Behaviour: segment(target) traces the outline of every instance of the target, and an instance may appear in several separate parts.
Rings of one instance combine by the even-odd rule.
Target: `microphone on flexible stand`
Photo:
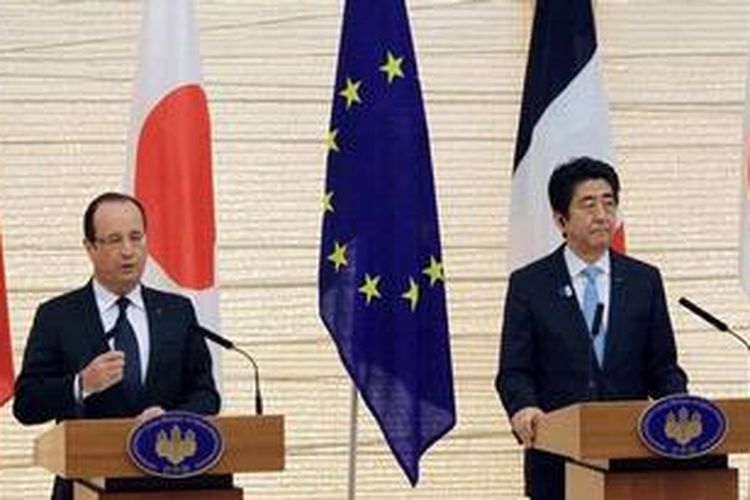
[[[263,415],[263,406],[260,385],[259,367],[253,357],[246,351],[236,346],[233,342],[222,336],[195,323],[194,328],[197,333],[219,345],[225,349],[237,352],[250,361],[254,370],[255,396],[255,411],[257,415]]]
[[[115,328],[111,329],[105,333],[104,337],[105,343],[109,344],[110,341],[114,339],[115,335]]]
[[[741,336],[728,327],[728,325],[707,311],[703,309],[685,297],[681,297],[678,301],[679,304],[711,325],[715,328],[720,331],[729,333],[731,335],[741,343],[742,343],[746,350],[750,351],[750,343]]]
[[[595,400],[599,399],[599,383],[595,373],[596,369],[595,366],[599,363],[597,359],[594,342],[601,329],[604,307],[604,303],[598,303],[595,310],[591,325],[589,353],[590,360],[588,374],[588,385],[589,397],[591,400]]]
[[[601,328],[603,318],[604,304],[600,302],[596,307],[593,319],[592,324],[591,334],[592,338],[596,338]]]

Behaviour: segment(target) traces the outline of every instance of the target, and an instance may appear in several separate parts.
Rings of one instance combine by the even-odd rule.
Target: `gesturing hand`
[[[123,377],[125,360],[123,351],[109,351],[95,357],[80,373],[81,386],[84,392],[88,394],[100,392],[105,390],[121,381]]]

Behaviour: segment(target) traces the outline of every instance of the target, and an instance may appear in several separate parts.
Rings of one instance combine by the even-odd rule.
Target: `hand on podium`
[[[136,418],[136,422],[139,424],[160,416],[164,414],[165,410],[159,406],[151,406],[144,409]]]
[[[511,423],[513,432],[526,449],[533,446],[536,433],[536,429],[539,418],[545,414],[539,407],[524,407],[516,412],[511,418]]]

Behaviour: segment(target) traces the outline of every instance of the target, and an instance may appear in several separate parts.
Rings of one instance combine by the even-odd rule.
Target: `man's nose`
[[[610,213],[607,205],[603,202],[599,202],[594,205],[594,215],[597,220],[602,220],[608,217]]]
[[[135,243],[128,238],[125,238],[122,242],[120,250],[121,254],[126,255],[131,255],[134,253],[135,249]]]

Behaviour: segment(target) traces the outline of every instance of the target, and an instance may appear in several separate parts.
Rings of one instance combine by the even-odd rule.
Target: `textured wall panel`
[[[328,123],[343,0],[197,0],[206,86],[212,112],[223,331],[255,354],[262,366],[267,411],[287,415],[288,467],[283,474],[243,475],[238,479],[252,498],[283,499],[346,498],[350,383],[317,316],[316,270],[325,159],[322,137]],[[732,339],[722,337],[679,308],[677,298],[685,294],[718,313],[742,333],[750,334],[750,306],[737,280],[738,185],[750,8],[746,1],[694,2],[599,0],[596,11],[617,154],[624,183],[623,206],[631,254],[661,266],[684,367],[690,372],[692,390],[712,396],[747,395],[747,355]],[[457,427],[424,458],[421,486],[410,489],[364,408],[359,415],[358,499],[514,498],[521,497],[521,453],[510,436],[494,390],[501,309],[505,294],[510,172],[533,1],[412,0],[409,5],[429,123],[442,228],[459,417]],[[15,358],[18,365],[36,304],[89,278],[89,266],[81,247],[80,215],[87,200],[100,191],[117,188],[122,176],[140,7],[137,0],[3,0],[0,4],[0,194]],[[48,494],[49,475],[31,465],[31,440],[46,426],[20,427],[5,406],[0,411],[0,496],[3,500],[38,499]],[[251,412],[253,386],[243,359],[226,354],[224,361],[225,412]],[[742,470],[741,485],[747,484],[747,458],[732,459]]]

